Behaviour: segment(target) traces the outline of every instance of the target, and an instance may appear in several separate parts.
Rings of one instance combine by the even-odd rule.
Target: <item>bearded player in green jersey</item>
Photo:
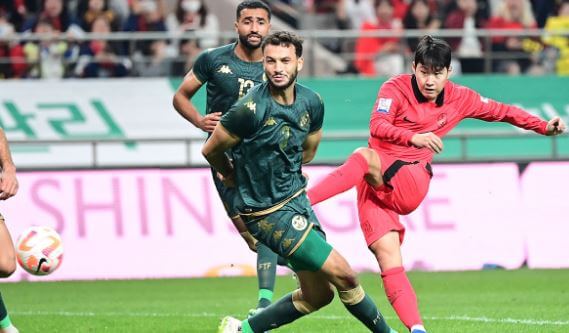
[[[201,52],[192,69],[186,76],[175,94],[173,102],[175,109],[187,120],[198,128],[206,132],[211,133],[222,115],[240,98],[244,96],[253,86],[263,82],[263,72],[261,44],[263,37],[267,35],[270,28],[271,10],[265,3],[260,1],[244,1],[239,4],[236,11],[236,17],[235,28],[238,35],[238,42]],[[263,308],[269,305],[272,301],[275,282],[277,255],[267,247],[258,243],[247,230],[234,205],[235,190],[224,186],[214,173],[213,177],[216,188],[230,218],[237,229],[252,250],[257,252],[257,270],[259,289],[257,309]],[[207,103],[204,117],[199,113],[191,100],[194,94],[206,83],[207,97]]]
[[[297,36],[287,32],[275,32],[265,38],[262,45],[265,73],[269,81],[253,88],[223,116],[201,152],[220,175],[222,181],[228,186],[235,186],[238,193],[237,208],[251,234],[278,254],[287,258],[298,277],[300,288],[294,291],[246,320],[240,321],[231,317],[223,318],[218,332],[260,332],[279,327],[317,310],[330,303],[334,296],[333,287],[338,290],[339,297],[349,311],[372,332],[392,332],[373,302],[365,293],[358,281],[355,273],[343,257],[326,242],[324,234],[305,193],[306,180],[302,173],[302,164],[310,162],[313,158],[321,138],[324,109],[320,96],[308,88],[296,83],[297,73],[303,67],[302,42]],[[236,157],[232,162],[224,152],[231,149]]]

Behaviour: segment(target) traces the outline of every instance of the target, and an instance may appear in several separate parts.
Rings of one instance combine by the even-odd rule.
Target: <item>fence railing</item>
[[[148,61],[150,56],[144,56],[136,55],[137,43],[144,41],[164,40],[174,46],[185,40],[197,40],[201,38],[217,38],[220,46],[235,39],[235,31],[225,31],[213,34],[209,32],[197,31],[181,33],[167,32],[117,32],[106,34],[96,34],[86,33],[78,35],[62,34],[35,34],[25,33],[2,36],[0,42],[17,43],[48,41],[67,41],[70,45],[95,40],[122,42],[127,50],[126,56],[133,62]],[[347,64],[354,60],[354,51],[342,50],[325,54],[317,54],[317,45],[322,45],[327,40],[352,41],[360,37],[376,37],[380,38],[397,37],[402,45],[410,38],[416,38],[428,34],[443,38],[456,38],[463,37],[465,31],[458,29],[443,29],[435,31],[415,30],[392,31],[388,30],[369,31],[349,30],[304,30],[296,31],[306,40],[305,55],[308,59],[308,75],[313,76],[317,74],[315,63],[323,57],[332,55],[341,59]],[[552,31],[541,29],[513,30],[491,29],[479,29],[470,34],[481,39],[483,47],[482,59],[484,64],[484,73],[492,72],[492,61],[500,59],[517,59],[521,57],[527,57],[527,52],[503,52],[491,51],[492,37],[516,37],[533,39],[539,44],[547,37],[556,36],[569,38],[569,29]],[[20,59],[0,57],[0,63],[19,62],[41,66],[41,58],[31,61],[24,58]],[[181,61],[188,60],[184,54],[169,55],[168,61],[174,60]],[[136,71],[130,73],[136,76]],[[179,75],[181,73],[169,73]]]
[[[208,166],[201,156],[200,151],[204,138],[195,137],[191,138],[142,138],[135,138],[52,140],[11,140],[10,144],[13,151],[20,151],[24,152],[31,147],[43,146],[53,149],[64,147],[74,147],[80,150],[86,157],[82,158],[78,157],[72,162],[47,161],[30,163],[16,161],[20,170],[96,169],[101,168],[126,168],[145,167],[162,168],[185,167],[197,167]],[[560,149],[559,140],[567,141],[569,137],[565,135],[558,137],[544,137],[531,133],[511,131],[467,131],[448,134],[443,141],[458,140],[457,152],[449,156],[439,155],[435,157],[435,162],[494,162],[507,161],[526,162],[538,160],[556,160],[569,159],[569,151]],[[525,140],[539,138],[546,141],[547,150],[539,150],[539,153],[528,151],[515,155],[507,154],[495,150],[485,155],[474,154],[470,145],[472,140],[483,139],[495,140],[508,139]],[[354,131],[352,132],[330,132],[323,136],[321,146],[329,144],[334,145],[351,141],[356,143],[355,147],[365,144],[369,134],[364,131]],[[155,148],[151,152],[140,150],[140,160],[133,158],[123,160],[121,154],[116,153],[117,146],[132,146],[150,144]],[[319,152],[313,163],[320,164],[341,164],[347,156],[336,156],[332,154]],[[169,155],[172,147],[177,147],[178,156],[173,159]],[[46,158],[56,159],[55,155],[51,156]],[[149,161],[148,154],[152,155]]]

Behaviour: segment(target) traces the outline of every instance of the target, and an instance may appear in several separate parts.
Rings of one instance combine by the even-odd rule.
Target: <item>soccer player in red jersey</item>
[[[434,154],[443,151],[442,137],[450,131],[464,118],[475,118],[487,121],[502,121],[544,135],[557,135],[565,131],[567,125],[558,117],[545,121],[517,107],[500,103],[483,97],[471,89],[449,81],[451,56],[451,49],[446,42],[426,35],[420,42],[415,52],[412,66],[413,74],[406,74],[393,77],[381,86],[371,115],[369,148],[358,148],[345,162],[308,191],[308,195],[313,205],[356,186],[360,224],[368,246],[378,261],[386,295],[401,320],[412,333],[426,333],[418,308],[417,298],[403,268],[400,247],[406,230],[399,220],[399,215],[405,215],[414,211],[426,196],[432,174],[431,163]]]

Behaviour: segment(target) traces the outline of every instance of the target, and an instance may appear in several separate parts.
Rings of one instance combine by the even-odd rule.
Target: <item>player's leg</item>
[[[257,259],[258,295],[258,301],[257,308],[263,308],[267,306],[271,303],[273,295],[275,283],[276,268],[278,256],[268,248],[264,247],[259,250],[257,248],[258,241],[250,234],[243,220],[239,215],[234,203],[237,194],[235,188],[226,188],[216,175],[214,171],[212,171],[215,186],[223,203],[227,213],[236,229],[252,251],[257,252]],[[249,313],[254,313],[257,309],[251,309]]]
[[[402,258],[400,248],[400,237],[399,233],[395,231],[391,231],[370,245],[370,249],[374,254],[377,260],[381,270],[381,276],[383,281],[384,289],[389,301],[403,324],[413,332],[425,332],[422,319],[419,312],[417,298],[414,290],[407,276],[402,263]]]
[[[12,239],[10,234],[5,224],[4,216],[0,215],[0,278],[9,277],[15,271],[16,267],[16,262],[15,251]]]
[[[257,310],[260,309],[265,308],[272,303],[276,274],[276,268],[278,259],[278,255],[265,245],[259,242],[257,244],[257,267],[258,287],[259,291],[258,298]]]
[[[355,273],[340,253],[333,249],[328,258],[322,267],[322,271],[327,275],[328,279],[337,289],[340,299],[348,311],[365,325],[370,331],[384,333],[395,332],[388,325],[374,302],[365,292],[359,282]]]
[[[11,236],[5,224],[4,218],[0,214],[0,277],[8,277],[15,271],[16,267],[15,251]],[[0,333],[17,333],[18,331],[12,324],[2,297],[0,293]]]
[[[323,274],[319,272],[301,271],[297,271],[297,276],[300,286],[300,288],[286,295],[268,307],[248,319],[243,321],[242,326],[242,332],[246,333],[253,332],[262,332],[285,325],[321,308],[331,302],[334,296],[333,292],[330,285]]]
[[[369,148],[357,148],[344,163],[333,171],[308,190],[307,194],[312,205],[316,204],[338,194],[346,191],[360,183],[364,179],[374,187],[380,187],[383,183],[381,169],[381,161],[377,152]]]

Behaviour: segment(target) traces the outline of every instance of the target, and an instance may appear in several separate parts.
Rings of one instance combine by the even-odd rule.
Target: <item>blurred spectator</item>
[[[19,31],[24,21],[24,16],[26,12],[26,9],[23,1],[5,0],[0,0],[0,15],[12,25],[14,31]]]
[[[109,6],[109,0],[81,0],[77,8],[77,16],[79,24],[84,31],[89,31],[95,18],[102,15],[106,16],[110,23],[111,21],[112,30],[117,30],[119,21],[118,20],[117,15]]]
[[[374,14],[373,0],[340,0],[338,6],[337,15],[339,22],[340,29],[361,29],[364,22],[376,23],[376,17]]]
[[[219,24],[217,16],[209,12],[204,0],[177,0],[175,12],[170,14],[166,21],[167,26],[169,31],[181,33],[191,31],[198,31],[208,33],[208,35],[198,39],[197,44],[200,48],[205,49],[218,46],[219,42],[218,38],[219,30]]]
[[[448,14],[444,24],[444,28],[453,29],[463,29],[462,37],[454,38],[449,38],[448,41],[453,51],[457,55],[461,65],[461,69],[463,73],[479,73],[484,71],[484,61],[482,58],[482,43],[475,32],[486,24],[480,18],[480,16],[477,16],[478,10],[478,2],[475,0],[457,0],[457,7]]]
[[[515,75],[528,69],[531,64],[530,54],[525,51],[533,51],[535,45],[530,38],[511,36],[494,36],[492,39],[492,51],[502,53],[506,52],[512,54],[515,59],[509,60],[498,60],[494,62],[494,71],[503,72]],[[496,10],[496,14],[490,19],[485,28],[490,29],[498,29],[519,30],[532,29],[536,28],[536,22],[530,6],[529,0],[504,0]]]
[[[130,6],[131,12],[127,19],[123,30],[131,32],[154,32],[152,31],[162,32],[167,31],[164,19],[165,15],[165,7],[164,0],[130,0]],[[135,43],[135,50],[144,54],[149,54],[152,41],[145,40]]]
[[[66,42],[58,39],[60,31],[55,29],[53,25],[53,21],[46,18],[42,18],[37,23],[34,32],[44,37],[38,42],[27,42],[24,47],[24,52],[28,66],[28,71],[27,76],[33,78],[62,78],[65,76],[66,60],[68,46]]]
[[[10,14],[6,11],[0,10],[0,79],[24,77],[27,68],[22,46],[16,42],[11,42],[4,39],[11,36],[15,31],[14,25],[9,20]]]
[[[441,26],[441,22],[437,15],[438,9],[437,4],[431,1],[423,0],[413,0],[410,4],[407,12],[403,20],[403,27],[406,29],[417,29],[424,30],[424,33],[431,33],[436,30]],[[407,39],[407,44],[413,53],[416,48],[420,38],[416,37],[411,37]]]
[[[546,35],[543,39],[544,43],[548,46],[544,51],[544,65],[549,72],[555,71],[558,74],[565,75],[569,75],[569,36],[556,35],[550,34],[552,35]],[[545,26],[545,30],[549,32],[562,31],[569,31],[569,0],[562,0],[559,5],[556,16],[552,16],[547,19]]]
[[[73,22],[72,18],[68,12],[67,3],[62,0],[43,0],[39,14],[33,16],[24,23],[22,31],[34,31],[37,25],[40,20],[46,21],[50,23],[54,31],[63,32],[71,32],[76,34],[80,33],[80,28]]]
[[[359,37],[356,42],[355,51],[355,66],[360,74],[370,76],[381,75],[388,76],[404,72],[404,59],[401,53],[400,41],[398,37]],[[361,29],[362,32],[381,31],[400,33],[402,28],[401,21],[393,18],[394,8],[390,0],[375,0],[374,5],[376,16],[376,23],[370,22],[364,22]]]
[[[78,62],[75,71],[76,76],[91,78],[102,77],[123,77],[128,75],[129,71],[132,66],[130,60],[125,56],[120,43],[108,41],[101,39],[86,42],[82,45]],[[111,26],[110,22],[106,16],[103,15],[96,18],[93,22],[90,31],[97,34],[105,35],[111,33]]]
[[[545,25],[547,18],[552,15],[555,15],[556,11],[555,12],[556,3],[563,2],[558,0],[557,1],[549,0],[531,0],[532,10],[536,19],[537,26],[542,29]]]
[[[140,76],[147,77],[159,77],[170,76],[172,67],[172,58],[167,50],[168,46],[164,40],[156,40],[151,42],[149,51],[150,53],[136,59],[135,60],[135,73]]]
[[[201,51],[197,44],[195,40],[191,39],[185,39],[180,42],[179,47],[179,53],[177,58],[173,61],[173,65],[171,75],[180,77],[185,75],[192,67],[195,60]]]

